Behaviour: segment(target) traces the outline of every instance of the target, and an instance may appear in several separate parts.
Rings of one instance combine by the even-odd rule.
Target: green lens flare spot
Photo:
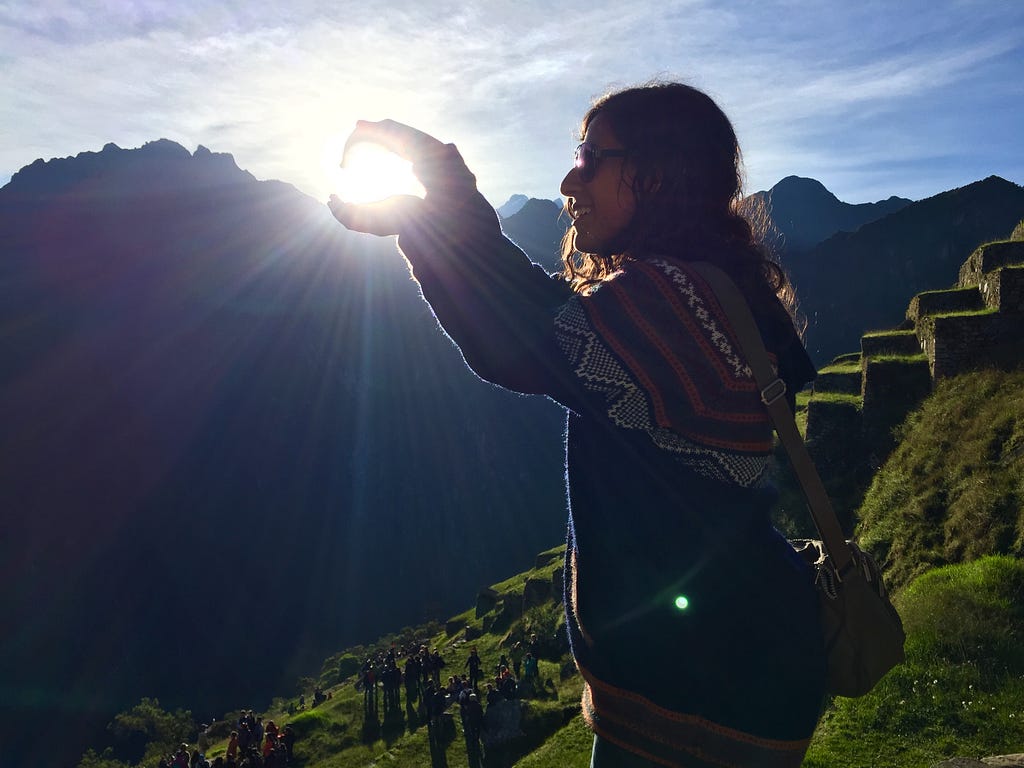
[[[674,603],[675,606],[678,610],[683,611],[687,610],[689,606],[689,601],[687,597],[683,595],[680,595],[675,598]]]

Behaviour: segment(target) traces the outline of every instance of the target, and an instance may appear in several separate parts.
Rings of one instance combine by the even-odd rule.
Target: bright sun
[[[363,203],[378,201],[397,194],[408,194],[424,197],[425,191],[412,172],[411,163],[400,158],[386,149],[370,143],[357,144],[350,148],[345,168],[339,166],[345,142],[345,136],[333,138],[325,144],[322,164],[331,190],[346,202]]]

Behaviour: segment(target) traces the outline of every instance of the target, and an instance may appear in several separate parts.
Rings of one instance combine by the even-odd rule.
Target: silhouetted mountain
[[[521,194],[513,194],[505,203],[497,207],[496,211],[503,219],[513,215],[519,211],[525,205],[529,198],[525,195]]]
[[[515,242],[535,261],[552,270],[559,269],[561,240],[568,227],[568,219],[561,217],[562,207],[551,200],[529,199],[516,214],[502,220],[502,229],[509,238]]]
[[[0,572],[6,586],[0,597],[0,731],[4,764],[65,765],[114,713],[149,695],[169,708],[203,701],[205,718],[284,689],[332,649],[462,608],[478,587],[517,570],[564,535],[563,413],[544,399],[518,397],[476,379],[438,328],[391,241],[346,233],[322,205],[280,182],[257,181],[226,156],[161,140],[131,151],[109,144],[101,151],[29,165],[0,190]]]
[[[762,205],[773,222],[776,233],[776,248],[787,253],[803,252],[838,232],[854,232],[865,224],[900,210],[914,201],[894,196],[875,203],[851,204],[841,201],[817,180],[795,176],[787,176],[766,192],[762,191],[749,196],[748,204]]]
[[[859,350],[859,338],[866,330],[895,327],[903,320],[908,297],[925,290],[948,288],[956,282],[960,265],[981,242],[1007,237],[1024,215],[1024,188],[996,176],[991,177],[914,203],[884,218],[864,225],[855,233],[840,232],[805,253],[786,254],[783,261],[797,289],[802,312],[808,320],[806,341],[813,359],[821,366],[842,352]]]
[[[496,211],[502,219],[506,219],[516,214],[531,200],[536,200],[536,198],[529,198],[525,195],[519,194],[513,194],[505,203],[497,207]],[[563,206],[563,202],[561,198],[557,198],[550,201],[546,200],[538,200],[539,202],[552,202],[560,211]]]

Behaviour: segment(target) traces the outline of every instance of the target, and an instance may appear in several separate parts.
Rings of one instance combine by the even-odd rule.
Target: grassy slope
[[[949,756],[972,757],[1019,752],[1024,745],[1024,596],[1024,560],[996,556],[933,570],[914,581],[895,600],[908,634],[907,662],[889,673],[871,693],[860,699],[837,699],[823,717],[804,764],[805,768],[871,768],[875,766],[926,768]]]
[[[359,768],[378,765],[393,768],[421,768],[432,764],[427,729],[416,712],[407,712],[404,690],[401,695],[404,715],[394,723],[383,723],[378,730],[366,729],[363,711],[363,694],[355,690],[353,676],[325,688],[332,699],[291,717],[283,710],[296,699],[276,701],[277,706],[263,715],[279,723],[290,722],[299,735],[294,754],[305,768]],[[553,765],[585,768],[589,761],[589,740],[578,714],[582,682],[574,671],[566,675],[567,657],[556,660],[540,659],[539,675],[545,686],[542,695],[523,701],[522,741],[511,756],[522,758],[522,765]],[[468,642],[464,638],[466,626],[483,629],[472,608],[451,620],[461,628],[451,638],[443,630],[431,637],[420,636],[429,646],[438,648],[448,664],[442,675],[465,673],[464,665],[471,647],[476,647],[484,662],[485,672],[492,670],[498,658],[510,645],[508,637],[521,637],[535,631],[542,638],[562,631],[562,606],[553,601],[530,609],[521,617]],[[560,564],[559,547],[546,553],[552,561],[495,585],[491,588],[511,599],[519,599],[528,578],[548,580]],[[469,765],[456,705],[448,710],[453,715],[445,749],[447,765]],[[393,638],[387,636],[371,647],[361,649],[357,655],[369,655],[377,648],[386,648]],[[226,742],[219,742],[206,753],[210,759],[224,753]],[[564,739],[546,744],[552,733],[564,730]],[[320,681],[332,679],[332,664],[326,665]],[[353,654],[342,653],[333,658],[340,659]]]
[[[1022,551],[1024,470],[1024,374],[987,371],[945,381],[903,427],[900,446],[879,473],[862,508],[862,539],[887,559],[891,582],[904,586],[895,599],[908,629],[908,663],[892,672],[870,695],[857,700],[838,699],[828,707],[804,765],[810,768],[889,766],[924,768],[943,758],[1024,750],[1024,587],[1024,562],[1009,557],[978,559],[991,552]],[[290,701],[280,699],[264,717],[292,723],[300,735],[295,751],[305,768],[349,768],[379,766],[418,768],[432,764],[426,730],[414,715],[374,733],[364,732],[361,694],[354,690],[352,677],[338,681],[338,662],[368,655],[372,646],[333,656],[321,677],[333,699],[292,717],[283,712]],[[527,701],[523,724],[526,736],[508,764],[520,768],[587,768],[591,738],[577,712],[581,683],[565,657],[540,662],[541,680],[551,680],[544,698]],[[561,606],[551,601],[472,640],[489,667],[507,645],[507,637],[535,631],[544,636],[560,631]],[[441,649],[453,674],[466,659],[465,627],[483,628],[472,609],[452,619],[460,629],[450,638],[443,630],[423,639]],[[493,586],[502,595],[520,595],[528,578],[548,579],[559,564],[556,547],[548,564]],[[455,723],[445,751],[446,765],[468,765],[460,724]],[[975,562],[932,570],[934,566],[963,560]],[[224,753],[223,741],[209,750],[209,757]],[[381,638],[376,647],[386,647],[393,638]]]
[[[980,371],[941,382],[932,396],[903,424],[899,445],[875,478],[860,510],[862,540],[884,563],[891,585],[899,586],[932,567],[974,559],[992,553],[1024,554],[1024,372]]]

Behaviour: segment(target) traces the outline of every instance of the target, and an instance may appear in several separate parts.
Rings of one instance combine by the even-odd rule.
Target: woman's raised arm
[[[565,391],[570,378],[554,338],[554,313],[572,296],[568,284],[550,276],[502,234],[497,215],[476,188],[476,181],[453,144],[446,144],[417,129],[390,120],[375,123],[360,122],[347,142],[346,150],[358,142],[373,142],[412,162],[414,172],[426,191],[425,197],[397,196],[378,203],[355,205],[332,197],[329,205],[334,216],[349,229],[382,236],[398,234],[398,243],[440,324],[461,350],[466,361],[481,378],[517,391],[552,395],[572,408],[571,395]]]

